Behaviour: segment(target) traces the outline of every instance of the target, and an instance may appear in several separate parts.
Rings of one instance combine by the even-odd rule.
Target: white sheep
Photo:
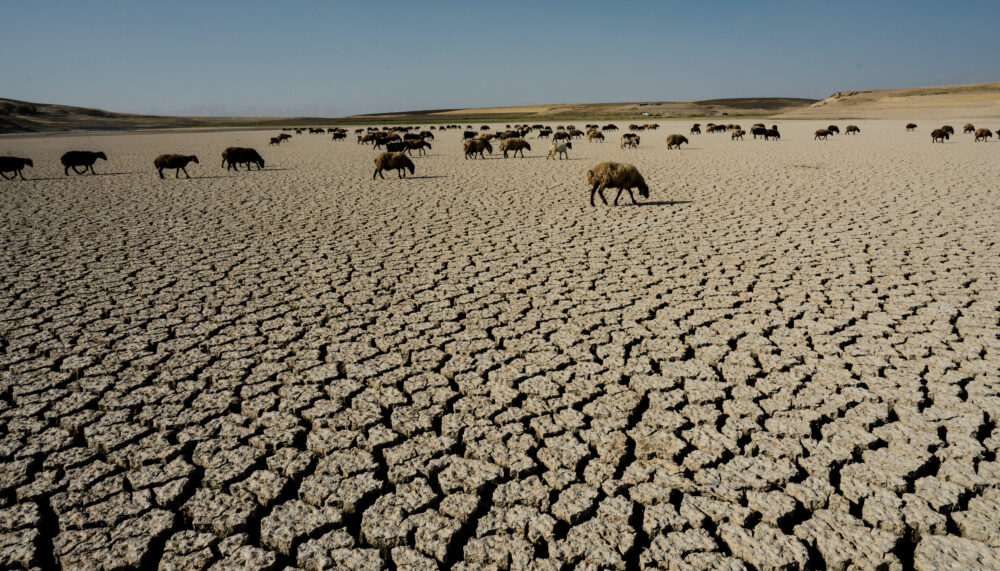
[[[564,154],[568,160],[568,156],[567,149],[572,148],[572,143],[568,141],[564,143],[553,143],[550,147],[548,151],[547,159],[552,158],[554,159],[556,155],[558,155],[561,160]]]

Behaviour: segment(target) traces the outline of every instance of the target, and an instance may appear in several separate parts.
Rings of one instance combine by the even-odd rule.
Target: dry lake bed
[[[630,151],[616,143],[574,142],[569,161],[545,160],[549,142],[528,137],[527,159],[465,160],[460,149],[461,130],[440,133],[410,179],[372,180],[374,150],[305,133],[276,148],[266,144],[279,130],[1,138],[0,154],[33,158],[26,180],[0,182],[0,568],[79,569],[632,569],[953,569],[1000,568],[1000,142],[974,143],[970,134],[932,145],[929,122],[906,134],[903,121],[863,120],[860,135],[814,142],[812,132],[831,121],[778,121],[781,141],[731,141],[728,134],[693,135],[681,151],[666,151],[665,135],[687,132],[691,122],[663,122]],[[591,208],[584,172],[606,159],[635,164],[650,185],[650,199]],[[266,170],[235,173],[219,167],[226,146],[255,146],[266,160]],[[105,151],[94,176],[64,176],[58,157],[68,150]],[[152,161],[160,153],[196,154],[190,179],[157,178]]]

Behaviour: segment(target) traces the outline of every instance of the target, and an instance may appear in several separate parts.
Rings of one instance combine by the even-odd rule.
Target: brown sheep
[[[418,150],[420,155],[426,154],[425,148],[428,149],[432,149],[431,144],[423,140],[409,140],[405,142],[407,149],[407,153],[410,155],[412,150]]]
[[[552,140],[557,141],[565,139],[566,140],[571,140],[571,136],[567,132],[563,131],[558,131],[552,135]]]
[[[0,157],[0,176],[8,180],[12,180],[20,176],[21,180],[25,180],[22,170],[25,166],[29,166],[33,167],[33,163],[31,159],[7,156],[3,157]],[[15,173],[9,177],[5,174],[7,172]]]
[[[596,140],[601,140],[599,141],[604,142],[605,138],[603,134],[599,131],[594,130],[588,133],[588,139],[591,143]]]
[[[164,154],[154,158],[154,165],[158,172],[161,179],[165,178],[163,172],[164,169],[171,168],[175,168],[175,178],[179,178],[179,172],[184,171],[187,178],[191,178],[186,170],[186,166],[191,162],[199,164],[197,157],[193,155],[189,156],[174,154]]]
[[[228,170],[232,169],[238,171],[238,164],[246,164],[247,170],[251,170],[251,164],[256,164],[261,171],[264,167],[265,161],[254,148],[230,147],[224,150],[222,154],[222,164],[226,166]]]
[[[568,132],[571,138],[581,138],[585,136],[585,133],[579,130],[575,129],[570,129]]]
[[[986,142],[988,138],[992,137],[992,133],[990,129],[984,128],[980,128],[975,131],[975,141],[977,142],[981,141]]]
[[[595,206],[594,197],[595,193],[599,194],[603,202],[607,206],[607,201],[602,191],[607,188],[618,188],[618,193],[614,201],[616,207],[623,190],[628,191],[633,203],[637,205],[631,188],[638,188],[640,196],[644,198],[649,198],[649,189],[642,176],[633,165],[611,162],[605,162],[599,164],[587,171],[587,184],[592,186],[590,205]]]
[[[835,125],[829,125],[826,130],[831,134],[839,134],[840,132],[839,128]]]
[[[383,152],[378,155],[375,159],[375,165],[376,169],[373,175],[373,181],[376,175],[383,179],[382,170],[397,170],[398,178],[406,178],[405,171],[408,169],[412,175],[415,171],[415,167],[412,161],[402,152],[397,153]]]
[[[679,149],[682,144],[686,144],[690,142],[683,135],[677,134],[672,134],[666,138],[666,145],[668,150],[675,148]]]
[[[89,169],[92,174],[96,174],[93,168],[93,166],[97,159],[107,160],[106,155],[102,152],[76,151],[71,151],[62,155],[61,162],[65,166],[64,173],[68,177],[70,167],[78,174],[84,174]],[[84,167],[82,171],[76,167]]]
[[[767,129],[764,133],[764,139],[767,140],[771,139],[780,140],[780,132],[775,128]]]
[[[475,158],[477,154],[481,158],[485,158],[483,152],[485,151],[492,154],[492,147],[488,141],[481,139],[468,139],[463,142],[463,148],[466,160],[471,156]]]
[[[973,124],[969,123],[966,123],[963,127],[963,134],[966,134],[976,132],[976,129]]]
[[[531,150],[530,144],[522,138],[508,138],[501,141],[499,149],[503,152],[504,158],[508,158],[508,150],[516,157],[519,151],[524,159],[524,149]]]
[[[700,125],[696,124],[694,124],[690,130],[690,134],[694,135],[695,134],[701,134],[701,132]]]
[[[858,126],[854,125],[848,125],[845,130],[845,134],[848,135],[855,135],[860,133],[860,129]]]
[[[732,131],[731,138],[733,140],[743,140],[743,136],[747,133],[743,130],[738,128]]]
[[[271,137],[270,140],[269,145],[280,145],[281,141],[283,140],[277,137]]]
[[[917,124],[912,123],[908,123],[906,126],[906,131],[909,132],[913,131],[917,128]]]
[[[637,148],[640,142],[640,137],[637,135],[628,133],[622,136],[621,141],[620,148]]]
[[[948,133],[949,135],[951,134],[955,134],[955,131],[953,127],[949,125],[945,125],[941,127],[942,132]]]
[[[279,134],[277,138],[281,140],[282,142],[288,140],[292,139],[292,135],[286,134],[288,133],[282,133],[284,134]]]
[[[819,139],[826,140],[832,133],[827,129],[820,129],[815,132],[814,140]]]
[[[945,140],[949,139],[949,134],[942,129],[936,129],[931,132],[932,138],[932,143],[941,142],[943,143]]]

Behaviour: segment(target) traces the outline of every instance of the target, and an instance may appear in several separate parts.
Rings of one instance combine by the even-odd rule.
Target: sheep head
[[[98,152],[94,155],[98,158],[105,160],[107,160],[107,158],[104,152]]]
[[[26,166],[30,166],[32,167],[34,166],[32,160],[30,159],[24,159],[25,163]]]
[[[641,197],[645,199],[649,199],[649,190],[648,185],[643,182],[643,183],[638,186],[638,190]]]

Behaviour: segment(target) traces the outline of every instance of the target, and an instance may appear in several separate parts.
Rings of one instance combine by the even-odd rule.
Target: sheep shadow
[[[132,172],[119,172],[97,173],[92,173],[91,176],[113,176],[128,175],[145,174],[149,174],[145,171],[136,171]],[[80,175],[81,177],[85,177],[87,175]]]
[[[49,177],[27,178],[24,179],[25,182],[36,181],[41,181],[62,180],[68,177]]]
[[[200,176],[190,177],[191,180],[204,179],[214,179],[231,178],[231,176],[221,175],[206,175],[204,176]],[[185,180],[185,177],[180,177],[180,180]]]
[[[412,175],[405,178],[410,179],[433,179],[446,178],[450,178],[449,176],[443,175],[436,175],[416,176],[412,176]]]
[[[694,202],[690,200],[685,201],[653,201],[641,202],[636,204],[626,203],[625,206],[645,207],[646,206],[670,206],[684,204],[689,204]]]

